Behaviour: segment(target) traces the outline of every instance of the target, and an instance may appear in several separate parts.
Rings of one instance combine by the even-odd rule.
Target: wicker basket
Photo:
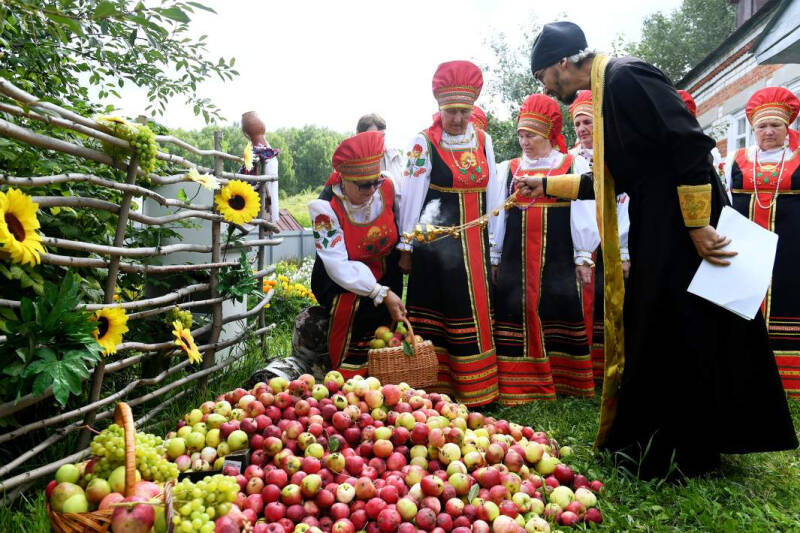
[[[91,533],[100,532],[105,533],[109,531],[114,508],[100,510],[84,513],[64,513],[53,511],[47,502],[47,509],[52,531],[59,533]],[[124,493],[126,497],[132,495],[136,481],[135,448],[135,428],[130,407],[125,402],[119,402],[115,408],[114,417],[115,423],[123,427],[124,431],[125,451],[125,488]],[[171,482],[166,485],[161,497],[166,503],[166,514],[168,529],[172,532],[171,507]]]
[[[415,340],[412,344],[413,355],[405,355],[402,346],[368,350],[368,375],[375,377],[385,384],[405,382],[414,388],[425,388],[436,384],[438,371],[438,361],[432,341],[424,341],[419,344]],[[413,328],[407,319],[403,317],[409,335],[414,336]]]

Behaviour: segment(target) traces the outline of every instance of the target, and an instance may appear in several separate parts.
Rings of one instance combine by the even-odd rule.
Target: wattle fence
[[[206,383],[247,352],[230,349],[251,338],[263,344],[271,325],[265,324],[264,311],[274,291],[256,293],[237,308],[232,295],[219,292],[219,269],[239,267],[239,261],[224,258],[228,250],[248,250],[254,277],[259,281],[275,272],[269,261],[269,247],[281,244],[274,221],[269,220],[267,183],[277,181],[277,176],[264,174],[263,161],[256,176],[223,171],[223,161],[242,162],[242,157],[222,152],[219,131],[215,135],[215,150],[201,150],[171,136],[156,136],[156,142],[162,146],[173,145],[200,158],[212,156],[215,168],[206,168],[188,159],[159,150],[157,158],[165,168],[182,170],[172,175],[145,174],[134,155],[120,159],[109,156],[100,143],[128,151],[131,147],[127,141],[111,134],[102,124],[27,93],[6,80],[0,80],[0,136],[43,149],[75,156],[76,168],[83,159],[124,171],[125,182],[80,172],[41,176],[9,176],[0,168],[0,186],[21,189],[84,182],[122,195],[119,204],[97,197],[50,195],[32,197],[41,209],[103,210],[118,216],[112,245],[44,236],[42,243],[48,251],[41,256],[41,264],[58,265],[72,269],[105,269],[108,273],[102,301],[86,302],[80,306],[89,312],[116,305],[126,311],[129,323],[178,309],[206,313],[210,322],[190,332],[205,343],[198,347],[203,362],[193,367],[185,357],[172,360],[156,373],[136,372],[138,376],[116,390],[102,383],[126,368],[129,376],[139,364],[177,350],[167,328],[163,338],[127,338],[117,346],[117,355],[104,358],[92,370],[82,385],[89,401],[72,409],[54,409],[52,387],[37,395],[31,393],[0,404],[0,420],[24,414],[24,422],[0,425],[0,446],[24,450],[0,465],[0,492],[11,500],[34,481],[51,474],[62,464],[79,461],[89,455],[87,427],[112,418],[115,402],[123,400],[140,413],[136,423],[140,427],[182,396],[204,389]],[[251,184],[260,197],[260,213],[248,224],[234,227],[245,237],[230,244],[230,228],[213,204],[194,203],[183,195],[173,199],[158,191],[175,190],[169,185],[182,184],[210,196],[186,175],[190,168],[213,175],[223,185],[234,179]],[[190,274],[199,281],[148,297],[115,303],[115,291],[120,273],[140,274],[143,280]],[[137,227],[163,227],[178,221],[191,221],[201,229],[193,232],[194,243],[180,241],[152,247],[124,247],[126,233]],[[41,459],[32,470],[29,465],[36,456],[77,431],[82,431],[75,453],[41,466]],[[72,142],[39,133],[22,125],[37,122],[74,132]],[[22,302],[5,298],[0,290],[0,307],[18,311]],[[202,254],[199,263],[183,260],[186,253]],[[0,352],[10,339],[0,334]],[[169,212],[155,217],[147,212],[156,210]],[[180,254],[182,258],[168,263],[172,254]],[[73,255],[60,255],[58,250],[68,250]],[[144,208],[132,209],[134,201]]]

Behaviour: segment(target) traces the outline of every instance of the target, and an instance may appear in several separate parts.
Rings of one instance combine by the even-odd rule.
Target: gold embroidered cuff
[[[685,226],[694,228],[706,226],[710,223],[711,205],[711,184],[705,184],[703,185],[683,185],[677,187],[680,207],[684,220]]]
[[[550,176],[545,179],[545,194],[547,195],[565,199],[577,199],[581,180],[580,174],[563,174],[565,175]]]

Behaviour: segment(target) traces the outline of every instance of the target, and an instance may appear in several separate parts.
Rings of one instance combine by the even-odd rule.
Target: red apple
[[[132,506],[133,507],[121,506],[115,508],[111,518],[111,524],[114,531],[125,533],[148,533],[154,522],[155,518],[154,506],[145,503]],[[124,503],[147,502],[146,498],[139,496],[131,496],[123,500]]]

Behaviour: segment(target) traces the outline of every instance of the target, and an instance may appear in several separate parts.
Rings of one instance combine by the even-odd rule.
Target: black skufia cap
[[[584,33],[578,25],[567,21],[560,21],[546,24],[533,43],[531,55],[531,72],[534,73],[551,65],[566,57],[573,55],[587,48],[587,43]]]

